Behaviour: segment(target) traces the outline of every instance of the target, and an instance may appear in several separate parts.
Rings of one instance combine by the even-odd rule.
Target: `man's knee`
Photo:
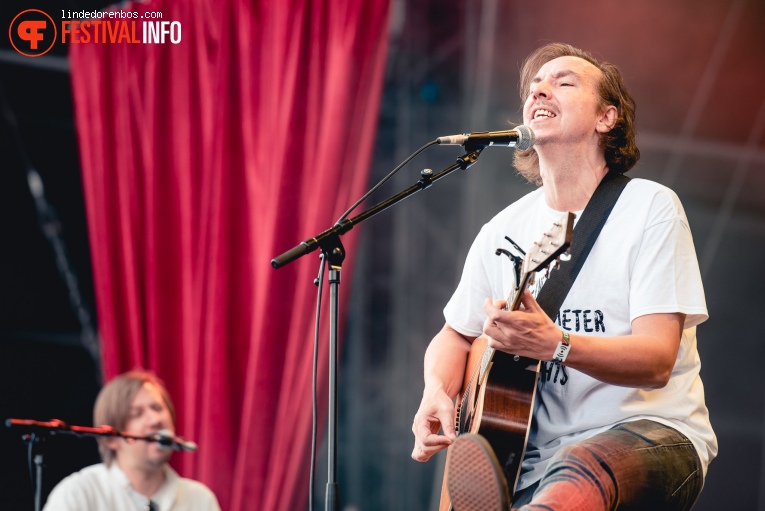
[[[548,507],[555,509],[569,508],[574,509],[605,510],[612,509],[615,502],[618,502],[618,491],[613,475],[597,454],[587,444],[575,444],[560,448],[552,458],[547,470],[541,481],[532,501],[534,503],[556,503]]]
[[[588,467],[592,467],[592,469],[601,470],[604,460],[600,458],[588,444],[583,442],[562,447],[557,452],[551,459],[550,467],[570,467],[578,469],[582,469]]]

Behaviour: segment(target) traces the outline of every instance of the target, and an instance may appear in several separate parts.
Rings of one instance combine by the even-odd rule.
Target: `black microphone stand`
[[[133,435],[122,432],[110,426],[92,427],[69,425],[59,419],[55,419],[45,422],[28,419],[7,418],[5,422],[6,427],[17,427],[29,432],[21,436],[22,440],[28,445],[30,461],[34,450],[34,445],[42,443],[46,439],[46,435],[67,434],[82,437],[103,437],[108,436],[159,443],[163,445],[167,445],[168,440],[158,435],[142,436]],[[42,503],[41,495],[42,487],[43,453],[39,452],[34,455],[35,473],[34,483],[35,499],[35,511],[40,511]]]
[[[330,286],[330,314],[328,424],[328,480],[326,488],[325,507],[326,511],[339,511],[337,475],[337,359],[337,338],[339,310],[339,289],[341,269],[345,256],[345,251],[339,237],[357,224],[383,211],[419,191],[428,188],[434,183],[457,169],[467,169],[476,162],[483,148],[478,146],[466,146],[466,154],[457,159],[456,163],[434,175],[431,169],[423,170],[419,181],[405,190],[381,202],[353,218],[340,221],[331,228],[303,242],[273,259],[270,264],[277,269],[319,248],[325,256],[330,268],[328,279]]]

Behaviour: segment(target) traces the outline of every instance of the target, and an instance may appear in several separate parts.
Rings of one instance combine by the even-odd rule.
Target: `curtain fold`
[[[161,0],[126,5],[125,10],[162,12],[163,20],[181,22],[181,44],[82,44],[70,46],[71,69],[105,378],[139,366],[154,370],[166,383],[178,407],[177,433],[199,442],[199,452],[174,456],[173,464],[183,475],[203,481],[214,490],[225,510],[292,510],[306,507],[310,452],[312,344],[318,258],[314,253],[276,271],[269,266],[273,257],[331,226],[340,214],[365,191],[374,139],[386,57],[388,0],[258,0]],[[342,236],[347,253],[341,297],[346,300],[356,232]],[[327,325],[321,327],[320,382],[326,382]]]

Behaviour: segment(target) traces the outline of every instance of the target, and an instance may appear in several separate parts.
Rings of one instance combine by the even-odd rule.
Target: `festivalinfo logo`
[[[81,11],[61,10],[61,18],[58,23],[46,12],[36,9],[28,9],[19,13],[11,22],[9,29],[9,37],[14,50],[27,57],[38,57],[50,51],[56,43],[68,44],[179,44],[182,39],[182,30],[181,23],[177,21],[165,21],[161,12],[148,12],[140,13],[132,11],[109,10],[103,11]]]

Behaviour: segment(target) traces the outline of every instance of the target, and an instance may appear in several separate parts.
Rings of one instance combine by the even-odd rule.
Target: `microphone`
[[[531,148],[535,141],[535,135],[529,126],[521,125],[511,130],[488,132],[476,132],[468,134],[455,135],[440,137],[437,139],[437,143],[443,145],[455,145],[479,147],[496,146],[502,146],[515,147],[520,150],[527,150]]]
[[[198,447],[196,443],[174,435],[171,431],[164,429],[152,436],[152,439],[159,443],[161,448],[170,449],[177,451],[185,451],[192,452],[196,451]]]

